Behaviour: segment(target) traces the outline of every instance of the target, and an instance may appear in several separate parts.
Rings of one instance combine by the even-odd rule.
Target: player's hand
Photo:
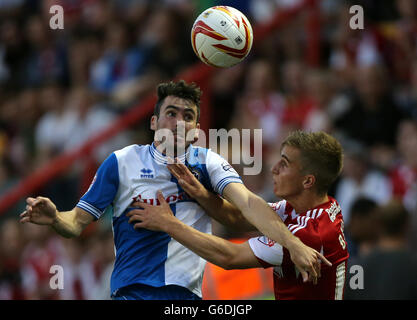
[[[42,197],[33,198],[29,196],[26,200],[27,205],[26,206],[26,210],[20,214],[20,222],[23,223],[29,222],[40,225],[52,225],[56,221],[57,215],[57,210],[55,205],[50,199]]]
[[[166,232],[166,227],[170,224],[171,219],[175,219],[172,211],[169,205],[164,198],[161,191],[157,191],[157,197],[161,205],[155,206],[140,202],[136,202],[132,205],[142,209],[134,209],[128,212],[126,216],[130,218],[128,222],[133,224],[135,229],[141,228],[145,228],[154,231],[161,231]]]
[[[330,266],[332,265],[324,256],[315,250],[305,245],[297,238],[296,242],[289,248],[291,259],[299,271],[302,276],[304,282],[311,281],[315,284],[317,283],[318,279],[321,275],[321,261]]]
[[[208,196],[208,191],[190,171],[184,164],[177,161],[176,163],[168,164],[167,167],[172,174],[178,181],[179,184],[190,197],[197,200]]]

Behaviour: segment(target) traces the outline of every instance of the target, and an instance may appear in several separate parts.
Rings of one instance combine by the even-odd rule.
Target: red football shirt
[[[305,244],[320,252],[332,263],[331,267],[321,264],[321,275],[316,286],[310,282],[304,283],[301,276],[290,258],[289,251],[265,236],[257,237],[249,239],[250,247],[264,268],[274,266],[274,290],[276,299],[343,299],[347,260],[349,256],[343,232],[344,225],[340,206],[334,198],[329,197],[329,201],[303,213],[297,214],[290,204],[284,200],[270,205],[273,209],[282,219],[289,230]]]

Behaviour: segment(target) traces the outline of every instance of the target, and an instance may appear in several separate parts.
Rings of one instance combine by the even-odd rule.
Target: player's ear
[[[200,123],[197,123],[196,126],[194,136],[194,141],[197,141],[199,137],[200,127]]]
[[[150,123],[150,129],[154,131],[158,130],[157,129],[157,123],[158,117],[155,115],[154,114],[151,118]]]
[[[303,182],[304,189],[310,189],[315,185],[316,179],[314,175],[310,174],[309,174],[305,176]]]

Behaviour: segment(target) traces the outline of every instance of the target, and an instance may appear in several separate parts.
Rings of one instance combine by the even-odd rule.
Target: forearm
[[[199,231],[185,224],[173,216],[169,222],[165,223],[166,227],[164,231],[177,241],[204,259],[216,265],[225,269],[230,269],[232,265],[232,261],[234,261],[238,254],[238,245],[213,235],[207,234]]]
[[[67,238],[78,237],[81,233],[83,229],[83,225],[78,222],[77,215],[77,210],[75,207],[72,211],[60,212],[57,211],[55,219],[51,226],[56,232],[62,236]]]
[[[246,219],[262,233],[288,249],[291,249],[295,243],[296,243],[300,240],[290,232],[281,219],[269,206],[262,198],[250,192],[247,198],[243,201],[236,203],[239,208]]]
[[[226,200],[215,194],[206,190],[207,191],[196,199],[198,202],[208,215],[220,223],[235,230],[242,231],[252,231],[256,229],[252,224],[251,225],[238,208]]]

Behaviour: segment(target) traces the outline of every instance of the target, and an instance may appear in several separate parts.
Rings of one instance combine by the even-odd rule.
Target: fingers
[[[161,190],[158,190],[157,193],[157,198],[162,206],[169,206],[164,197]]]
[[[317,275],[318,273],[318,278],[322,277],[321,276],[321,266],[320,262],[317,262],[316,265]]]
[[[319,259],[327,265],[330,266],[332,266],[332,263],[324,257],[321,253],[317,252],[318,259]]]
[[[299,269],[300,273],[302,276],[303,282],[307,282],[309,280],[309,276],[307,272],[305,270]]]
[[[140,229],[146,228],[146,225],[142,222],[139,222],[135,223],[133,227],[135,230]]]
[[[131,216],[130,217],[128,221],[128,223],[133,223],[142,222],[143,220],[142,216],[139,214],[135,214]]]
[[[314,269],[314,265],[310,265],[310,266],[307,270],[309,273],[311,278],[313,279],[318,277],[318,274],[315,268]]]
[[[26,200],[27,205],[32,206],[32,207],[35,206],[43,204],[47,204],[45,203],[49,200],[48,198],[37,196],[39,197],[34,198],[32,197],[28,197]]]
[[[18,221],[23,224],[23,223],[30,222],[30,214],[27,210],[25,211],[19,215],[20,220]]]
[[[33,206],[37,204],[39,201],[35,198],[29,197],[26,199],[26,203],[31,206]]]
[[[146,208],[139,210],[135,209],[131,210],[127,213],[126,214],[127,217],[130,217],[134,215],[142,215],[143,213],[146,209]],[[148,204],[138,203],[141,205],[146,205]]]
[[[183,174],[185,173],[182,167],[183,166],[185,165],[181,164],[175,163],[173,164],[169,164],[167,165],[168,169],[175,177],[175,178],[180,179]]]
[[[150,206],[152,206],[152,205],[147,203],[136,201],[137,202],[133,202],[131,206],[136,208],[140,208],[145,209]]]

